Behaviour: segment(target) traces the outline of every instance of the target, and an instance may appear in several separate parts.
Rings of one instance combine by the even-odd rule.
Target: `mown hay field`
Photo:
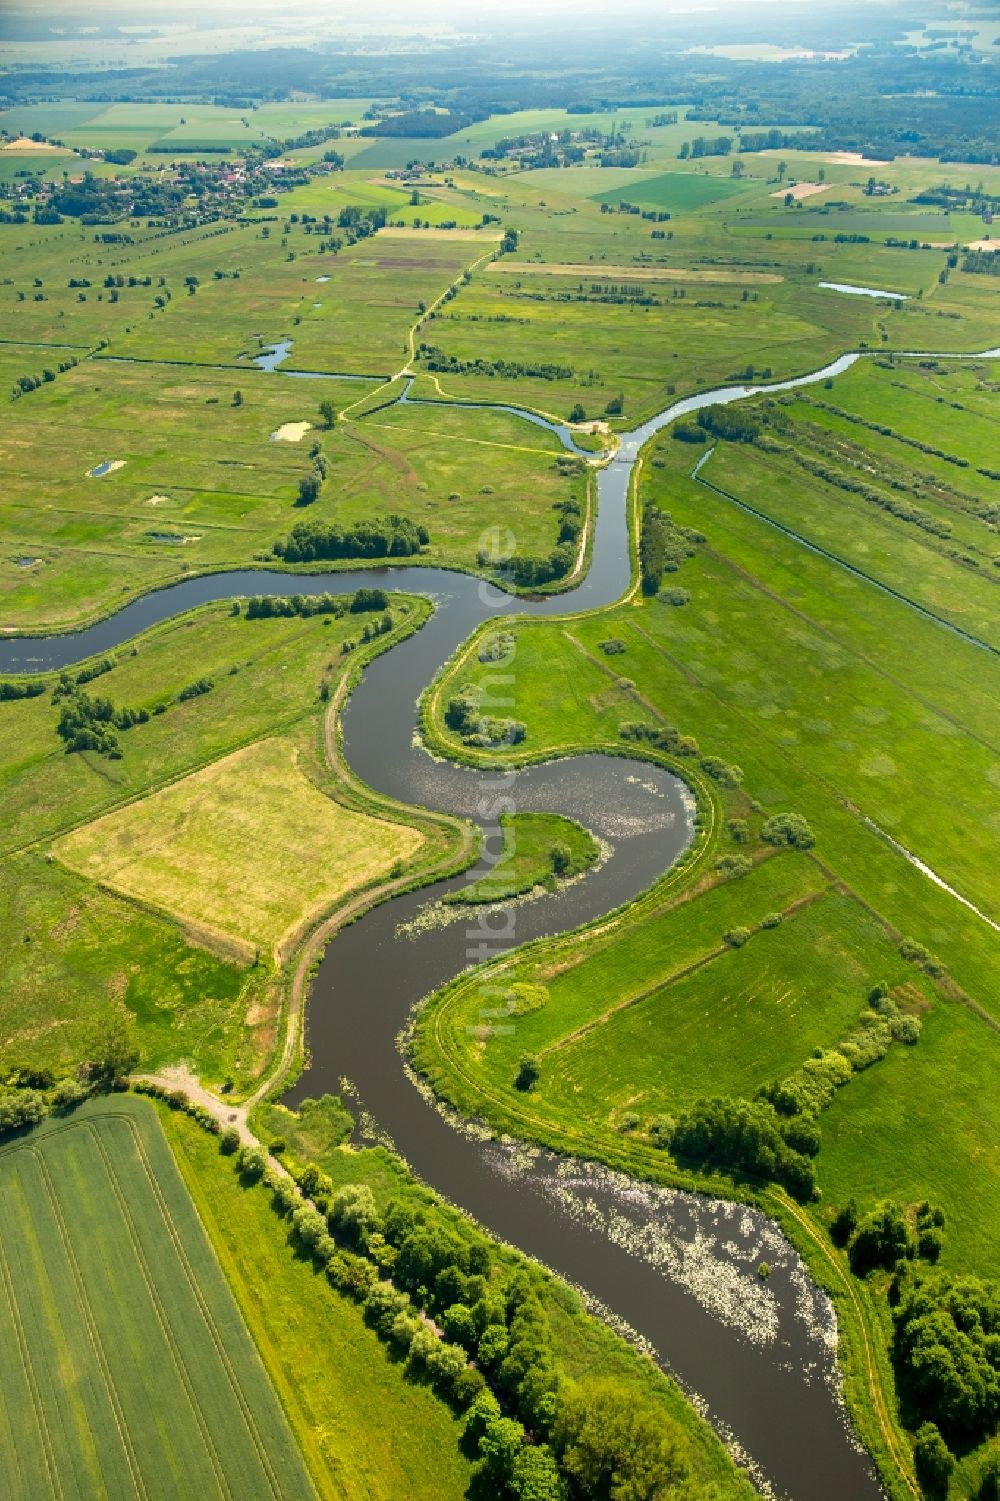
[[[323,794],[299,768],[297,753],[291,741],[276,737],[238,751],[142,800],[71,833],[56,846],[60,859],[80,873],[171,914],[187,925],[194,937],[218,934],[240,946],[278,948],[346,893],[362,888],[413,854],[423,841],[418,831],[349,810]]]

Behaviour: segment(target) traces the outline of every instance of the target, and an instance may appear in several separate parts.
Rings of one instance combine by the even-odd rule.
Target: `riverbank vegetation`
[[[487,848],[485,854],[496,861],[487,872],[444,898],[448,904],[471,904],[500,901],[538,889],[555,891],[560,881],[569,879],[593,866],[599,858],[600,848],[589,831],[560,815],[516,813],[500,815],[502,846],[500,851]]]
[[[321,1212],[310,1219],[295,1214],[280,1191],[273,1198],[278,1215],[292,1214],[293,1236],[334,1285],[362,1306],[367,1320],[413,1376],[439,1388],[464,1417],[465,1451],[474,1458],[476,1479],[488,1494],[557,1501],[569,1479],[573,1497],[598,1499],[611,1483],[624,1493],[653,1496],[666,1485],[682,1484],[692,1496],[750,1497],[752,1487],[734,1469],[718,1441],[668,1378],[585,1311],[579,1295],[518,1252],[495,1241],[410,1177],[400,1160],[382,1147],[345,1147],[343,1113],[329,1096],[303,1102],[298,1112],[269,1105],[258,1110],[260,1134],[283,1142],[282,1158]],[[442,1339],[436,1342],[425,1324],[429,1317]]]

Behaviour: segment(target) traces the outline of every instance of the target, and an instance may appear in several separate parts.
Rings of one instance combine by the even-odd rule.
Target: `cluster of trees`
[[[686,559],[694,555],[699,544],[705,541],[704,535],[696,530],[675,524],[669,515],[650,500],[646,502],[643,510],[639,546],[639,558],[643,593],[654,596],[659,590],[663,574],[675,572]]]
[[[679,159],[700,158],[710,156],[727,156],[731,153],[733,145],[733,139],[725,134],[717,137],[697,136],[690,142],[685,141],[681,146],[678,153]]]
[[[523,742],[526,736],[526,725],[521,721],[505,717],[484,716],[481,709],[482,691],[471,684],[465,684],[447,703],[444,715],[446,725],[460,736],[465,744],[484,748],[502,745],[514,745]]]
[[[312,461],[312,472],[300,479],[297,498],[295,504],[300,507],[312,504],[319,496],[322,486],[326,479],[328,471],[327,461],[322,452],[319,442],[314,442],[310,449],[310,457]],[[332,420],[328,425],[333,426]],[[323,404],[329,406],[329,402]]]
[[[815,1171],[811,1159],[819,1149],[819,1133],[807,1122],[781,1116],[768,1100],[738,1100],[715,1098],[698,1100],[680,1116],[672,1129],[657,1138],[679,1158],[699,1167],[715,1168],[781,1183],[797,1198],[807,1202],[815,1194]]]
[[[276,542],[273,548],[274,555],[290,563],[350,558],[371,558],[408,556],[418,553],[430,540],[426,527],[398,514],[392,513],[382,517],[345,525],[317,521],[301,521],[293,527],[288,539]]]
[[[682,1483],[687,1473],[683,1438],[663,1410],[619,1377],[577,1380],[567,1374],[544,1301],[540,1274],[512,1262],[475,1227],[444,1219],[434,1205],[395,1197],[381,1211],[367,1184],[348,1184],[339,1188],[313,1163],[295,1174],[305,1202],[259,1151],[225,1138],[220,1142],[245,1184],[264,1184],[276,1212],[290,1222],[294,1240],[325,1272],[330,1284],[362,1305],[366,1321],[414,1372],[430,1382],[465,1418],[465,1437],[477,1463],[476,1487],[505,1501],[602,1501],[652,1501]]]
[[[46,367],[41,374],[20,375],[15,381],[11,389],[10,396],[11,401],[18,400],[22,396],[56,379],[56,372]],[[58,369],[59,373],[63,373],[77,364],[77,358],[74,356],[59,362]]]
[[[945,1218],[942,1210],[926,1201],[917,1206],[912,1220],[894,1200],[879,1201],[866,1215],[860,1216],[852,1198],[831,1223],[830,1232],[835,1243],[846,1248],[853,1273],[862,1278],[877,1270],[899,1273],[904,1265],[918,1257],[931,1262],[937,1261],[942,1247]]]
[[[341,616],[346,613],[347,603],[343,598],[330,595],[305,596],[297,594],[289,597],[273,596],[254,596],[247,601],[246,614],[248,619],[321,615]]]
[[[993,1432],[1000,1417],[1000,1286],[973,1276],[958,1277],[937,1273],[899,1277],[899,1300],[894,1311],[893,1363],[901,1392],[917,1417],[932,1421],[951,1442],[963,1446]]]
[[[961,270],[975,274],[983,274],[993,276],[1000,276],[1000,246],[997,250],[989,251],[980,250],[968,252],[963,258]]]
[[[36,697],[45,693],[45,683],[29,679],[22,681],[6,681],[0,682],[0,701],[12,701]]]
[[[364,136],[416,138],[442,138],[466,128],[476,119],[486,118],[483,114],[470,115],[462,113],[439,113],[432,109],[412,109],[399,114],[386,116],[373,123],[362,126],[359,133]]]
[[[672,755],[683,756],[697,755],[699,751],[698,741],[692,736],[683,734],[673,726],[658,727],[642,722],[626,721],[619,725],[618,734],[623,740],[648,744],[657,749]]]
[[[117,708],[108,697],[92,696],[79,689],[74,689],[70,696],[63,698],[63,705],[57,725],[57,733],[64,742],[67,753],[91,750],[110,759],[121,759],[122,752],[116,731],[125,731],[137,724],[148,722],[151,713],[144,708]]]
[[[177,695],[177,701],[181,703],[211,692],[214,687],[214,682],[210,677],[202,676],[180,690]]]
[[[473,360],[462,360],[457,356],[447,354],[438,347],[422,342],[417,350],[417,358],[425,362],[429,370],[446,373],[481,376],[514,380],[522,378],[534,378],[551,381],[572,379],[574,368],[547,362],[528,362],[505,360],[490,361],[480,358]]]
[[[524,588],[533,588],[564,578],[573,566],[576,556],[575,541],[561,541],[546,557],[539,558],[520,554],[512,555],[500,570],[518,586]]]
[[[811,848],[815,842],[815,836],[808,823],[802,815],[792,812],[784,812],[768,818],[762,827],[761,836],[764,841],[779,846],[785,845],[804,850]]]

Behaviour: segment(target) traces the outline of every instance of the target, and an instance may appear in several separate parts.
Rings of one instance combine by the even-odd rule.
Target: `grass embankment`
[[[23,1501],[52,1496],[154,1495],[306,1500],[314,1495],[284,1414],[149,1105],[134,1099],[117,1097],[84,1104],[68,1119],[51,1121],[0,1149],[0,1247],[4,1269],[0,1293],[0,1381],[4,1394],[0,1452],[6,1494]]]
[[[331,1288],[325,1276],[288,1241],[288,1227],[275,1214],[263,1189],[243,1189],[230,1161],[219,1156],[218,1141],[181,1114],[164,1110],[160,1116],[181,1172],[251,1334],[274,1383],[319,1495],[337,1501],[392,1501],[403,1495],[418,1501],[456,1501],[466,1493],[472,1469],[460,1450],[461,1423],[427,1385],[412,1381],[365,1322],[358,1306]]]
[[[559,881],[571,878],[594,865],[601,854],[597,842],[589,832],[571,820],[552,814],[502,814],[500,821],[502,832],[502,848],[491,870],[443,899],[450,904],[471,904],[500,901],[541,888],[554,890]]]

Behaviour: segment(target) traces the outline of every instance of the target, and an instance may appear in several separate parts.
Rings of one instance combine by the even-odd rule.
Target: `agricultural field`
[[[54,846],[57,857],[86,878],[170,914],[193,936],[206,929],[206,939],[235,944],[243,959],[254,958],[259,950],[285,952],[311,921],[347,894],[374,883],[411,858],[423,840],[416,830],[351,811],[326,798],[300,769],[294,742],[278,738],[255,743],[121,810],[73,832]]]
[[[0,1313],[4,1331],[0,1371],[4,1398],[0,1440],[6,1494],[21,1501],[48,1496],[187,1495],[193,1486],[205,1497],[241,1496],[306,1501],[316,1495],[273,1387],[149,1105],[131,1099],[116,1099],[84,1105],[74,1114],[0,1148],[0,1255],[4,1277]]]
[[[414,1380],[365,1320],[358,1305],[331,1287],[309,1260],[288,1242],[288,1228],[275,1214],[265,1189],[244,1187],[228,1160],[219,1157],[218,1141],[180,1114],[164,1111],[162,1125],[184,1181],[248,1329],[266,1365],[318,1495],[331,1501],[393,1501],[404,1495],[418,1501],[458,1501],[467,1495],[473,1469],[462,1449],[462,1420],[425,1384]]]

